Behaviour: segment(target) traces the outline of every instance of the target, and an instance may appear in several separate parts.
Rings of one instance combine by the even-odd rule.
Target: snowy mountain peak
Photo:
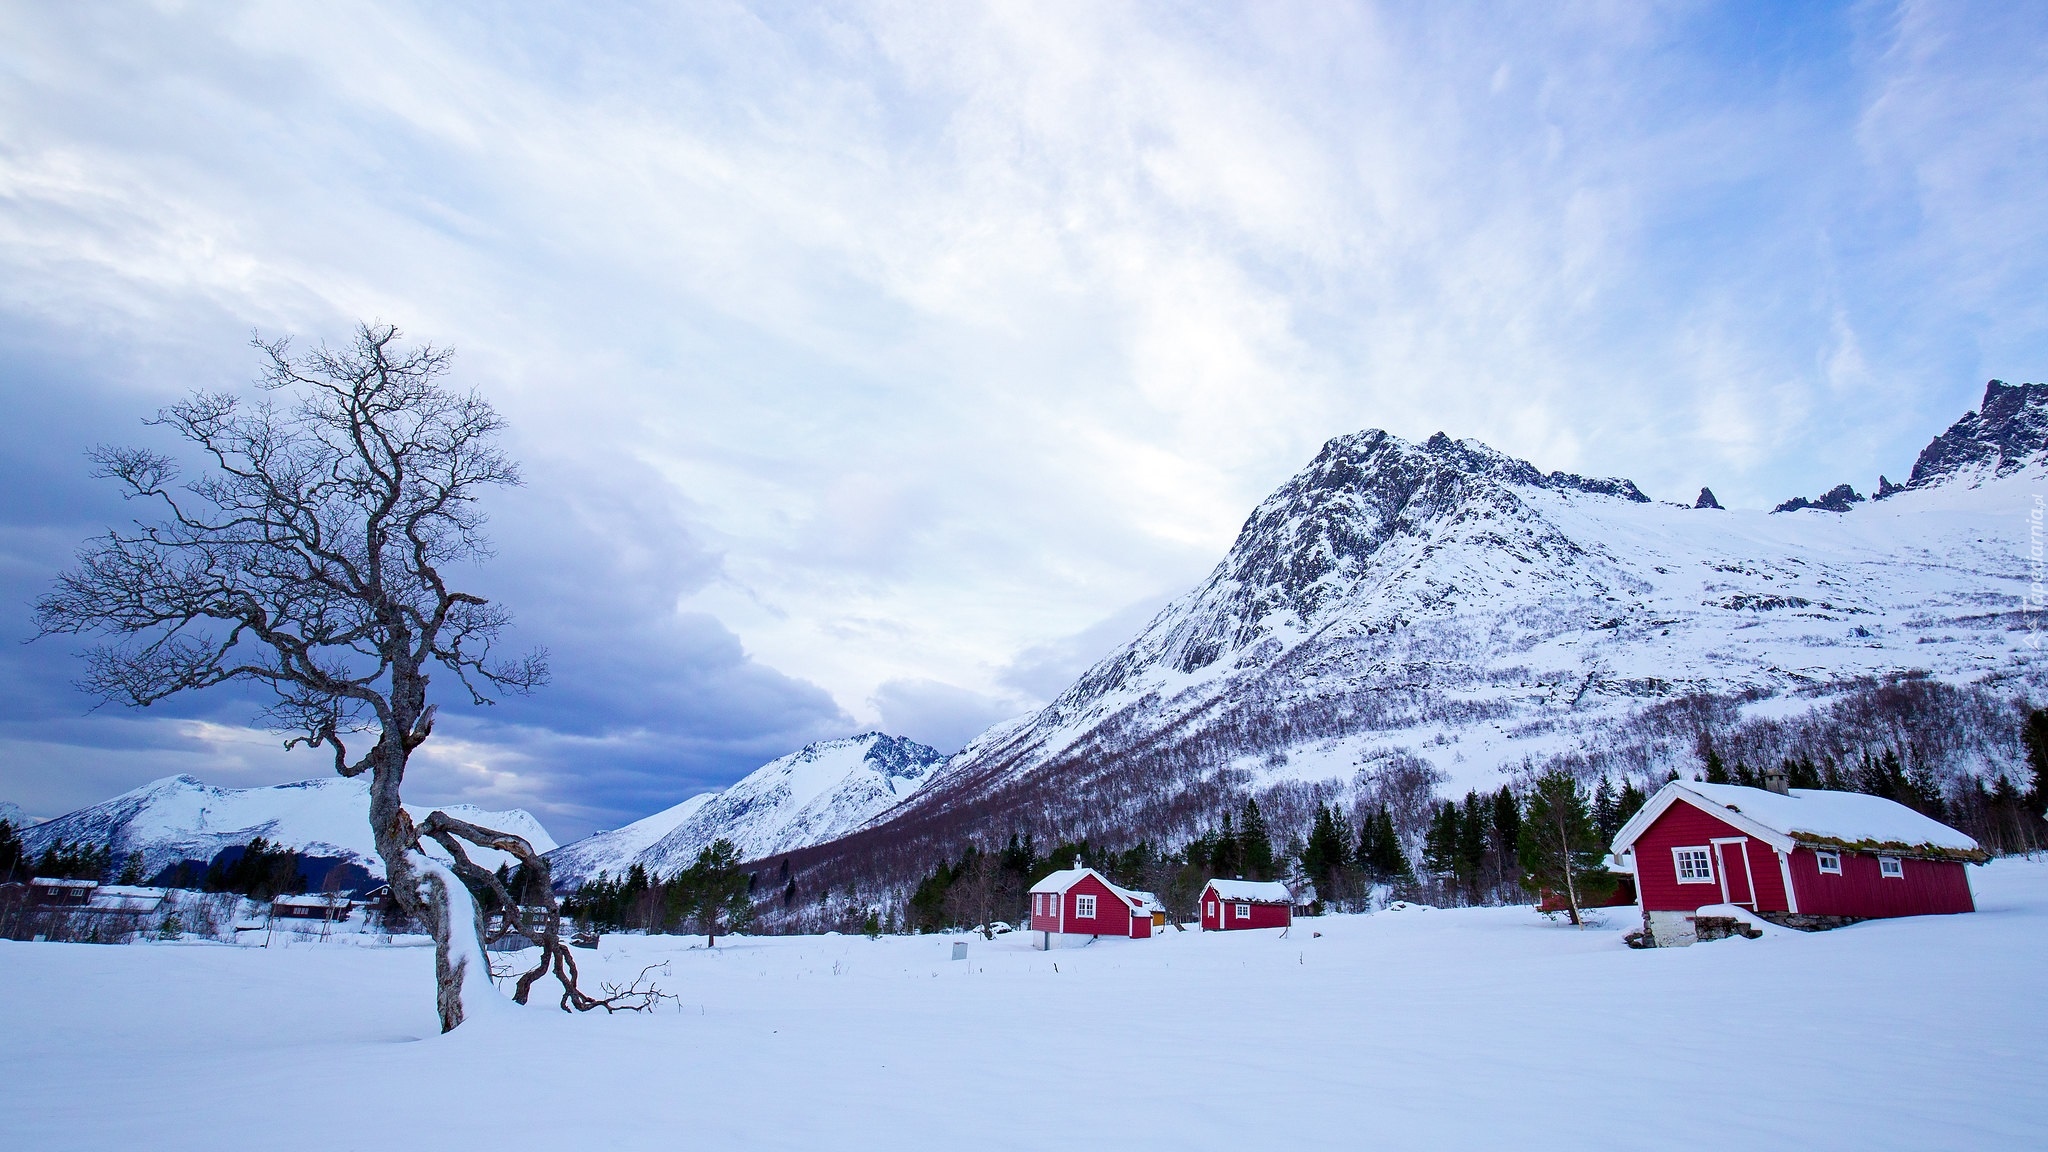
[[[1965,415],[1922,450],[1905,488],[1918,489],[1968,474],[1979,474],[1979,480],[2007,475],[2048,458],[2048,382],[2011,385],[1995,379],[1988,383],[1979,410]]]
[[[1378,429],[1331,439],[1311,463],[1262,502],[1247,520],[1229,554],[1204,585],[1165,612],[1124,656],[1101,664],[1072,691],[1089,697],[1117,687],[1139,666],[1153,666],[1161,655],[1182,673],[1194,674],[1233,654],[1258,652],[1261,663],[1279,646],[1316,630],[1362,593],[1401,602],[1393,613],[1379,613],[1381,627],[1445,608],[1467,588],[1466,574],[1419,563],[1459,538],[1514,547],[1505,551],[1508,564],[1529,570],[1527,584],[1581,583],[1590,570],[1573,559],[1581,549],[1531,509],[1530,499],[1555,494],[1568,500],[1589,496],[1638,505],[1650,502],[1630,480],[1547,472],[1472,440],[1453,440],[1440,432],[1419,446]]]
[[[598,833],[549,854],[556,884],[569,888],[602,872],[619,875],[637,864],[651,872],[667,875],[688,866],[702,849],[721,837],[734,842],[744,859],[758,859],[832,839],[858,827],[916,792],[947,759],[941,752],[911,740],[873,732],[854,737],[817,742],[768,763],[721,792],[701,794],[654,815],[615,830]]]

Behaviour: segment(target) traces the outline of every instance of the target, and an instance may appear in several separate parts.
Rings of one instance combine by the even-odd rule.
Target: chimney
[[[1767,790],[1780,795],[1789,795],[1789,776],[1783,765],[1772,768],[1767,768],[1764,773],[1764,782]]]

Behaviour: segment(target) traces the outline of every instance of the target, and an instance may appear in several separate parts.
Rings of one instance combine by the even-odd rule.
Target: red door
[[[1714,843],[1720,872],[1723,902],[1743,906],[1754,910],[1756,902],[1753,881],[1749,867],[1746,838],[1716,839]]]

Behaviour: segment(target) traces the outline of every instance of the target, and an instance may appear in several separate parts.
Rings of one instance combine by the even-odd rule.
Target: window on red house
[[[1673,849],[1678,883],[1713,883],[1713,874],[1710,850],[1706,847],[1684,847]]]
[[[1901,859],[1894,857],[1879,857],[1880,873],[1883,878],[1903,878],[1903,863]]]
[[[1077,896],[1076,905],[1076,917],[1083,919],[1093,919],[1096,914],[1096,897],[1092,895]]]
[[[1235,914],[1237,918],[1249,918],[1251,915],[1251,906],[1247,903],[1237,903],[1235,910]]]

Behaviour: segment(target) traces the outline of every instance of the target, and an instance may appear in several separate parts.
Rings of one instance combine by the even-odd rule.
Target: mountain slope
[[[818,742],[764,765],[720,793],[705,793],[619,829],[598,833],[549,854],[555,882],[570,887],[603,871],[618,876],[637,863],[652,872],[668,875],[693,863],[699,851],[721,837],[733,841],[744,859],[758,859],[839,837],[898,804],[922,787],[946,757],[936,750],[906,739],[871,733],[852,738]]]
[[[2028,587],[2023,519],[2048,477],[2048,386],[1991,384],[1982,406],[1928,445],[1906,486],[1880,485],[1885,498],[1778,513],[1650,502],[1631,483],[1544,472],[1481,445],[1438,435],[1419,445],[1377,430],[1337,438],[1254,511],[1218,568],[1029,720],[985,734],[954,758],[936,780],[844,852],[871,853],[885,842],[1031,827],[1073,835],[1175,837],[1212,816],[1218,797],[1286,781],[1340,781],[1395,761],[1434,770],[1456,788],[1497,786],[1503,770],[1575,750],[1652,704],[1704,694],[1799,709],[1869,679],[1920,671],[1951,682],[2036,682],[2043,673],[2021,606]]]
[[[39,853],[60,839],[71,844],[111,844],[117,865],[132,853],[141,852],[145,877],[185,860],[209,861],[223,848],[246,845],[256,837],[311,855],[352,862],[376,878],[384,874],[368,824],[368,780],[337,777],[250,789],[217,788],[185,774],[162,779],[23,831],[22,838],[30,853]],[[543,853],[556,844],[538,820],[522,809],[491,813],[469,805],[444,805],[437,808],[459,818],[524,837]],[[471,857],[489,869],[513,858],[493,850],[472,849]],[[409,804],[407,809],[420,821],[436,806]]]

